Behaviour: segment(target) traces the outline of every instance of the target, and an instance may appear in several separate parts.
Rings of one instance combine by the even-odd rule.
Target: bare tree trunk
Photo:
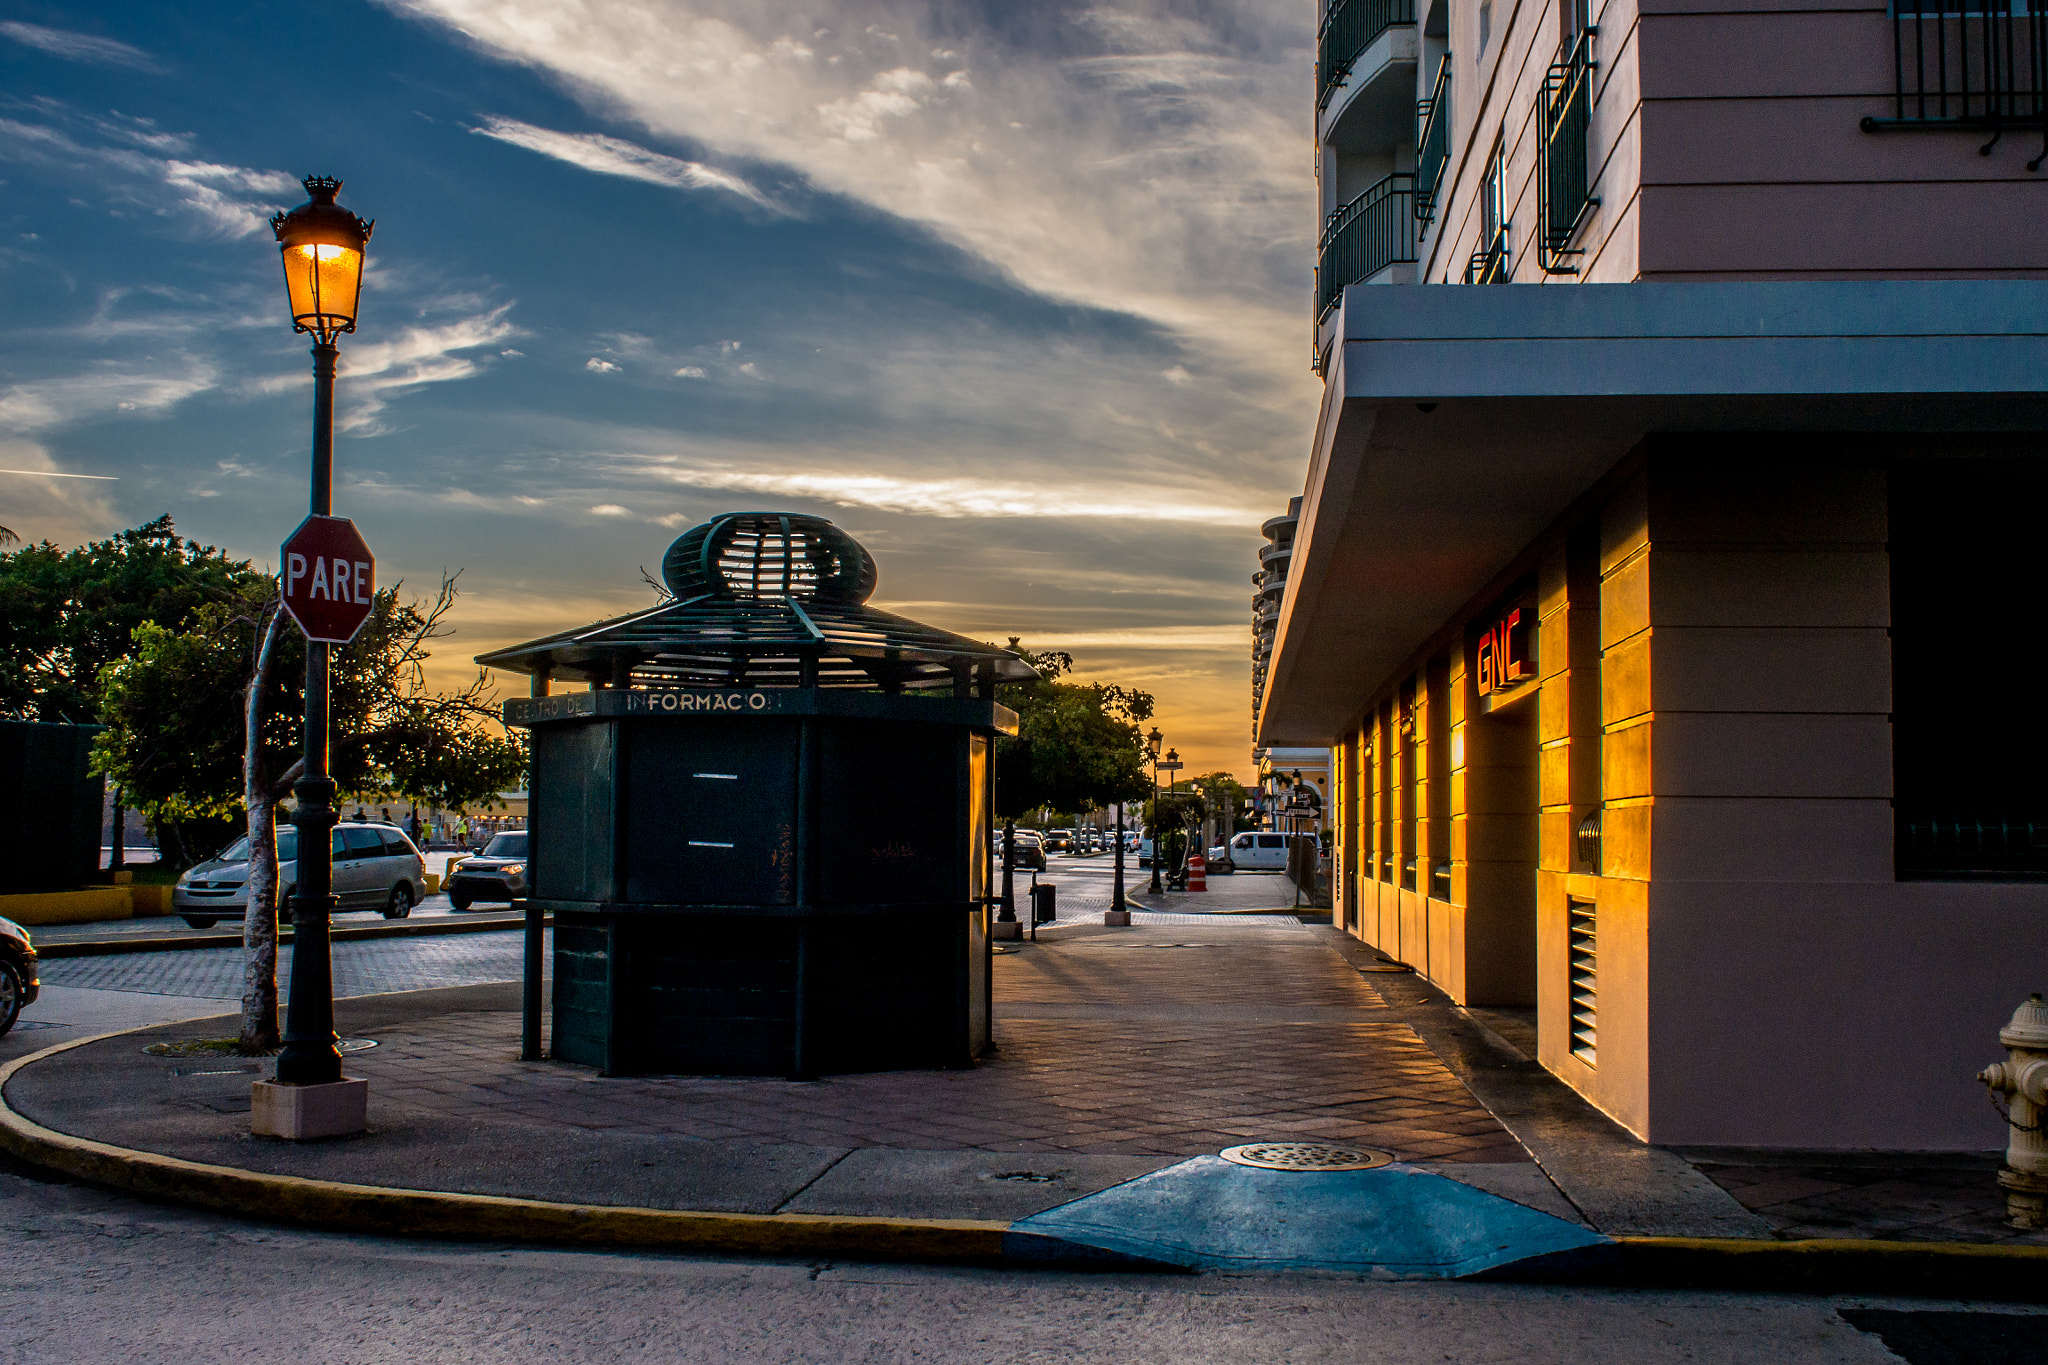
[[[280,1045],[277,975],[278,933],[277,896],[279,873],[275,834],[276,791],[265,767],[262,749],[263,705],[285,612],[275,608],[265,626],[245,697],[245,777],[244,792],[250,853],[247,872],[247,905],[244,924],[245,967],[240,1046],[245,1053],[265,1053]]]

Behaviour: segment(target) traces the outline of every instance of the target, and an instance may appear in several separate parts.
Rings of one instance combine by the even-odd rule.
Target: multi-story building
[[[1260,746],[1332,744],[1339,922],[1468,1004],[1533,1007],[1542,1064],[1636,1133],[1656,1143],[1986,1150],[2004,1130],[1974,1078],[2015,1004],[2048,984],[2048,732],[2030,720],[2023,680],[2048,488],[2047,13],[2039,0],[1959,7],[1782,0],[1730,10],[1671,0],[1516,6],[1501,0],[1333,0],[1323,22],[1316,132],[1324,213],[1311,357],[1326,383],[1256,722]]]
[[[1275,630],[1278,621],[1301,499],[1297,497],[1290,500],[1287,513],[1265,521],[1261,529],[1266,542],[1260,549],[1258,569],[1253,573],[1252,690],[1252,709],[1255,722],[1261,705]]]

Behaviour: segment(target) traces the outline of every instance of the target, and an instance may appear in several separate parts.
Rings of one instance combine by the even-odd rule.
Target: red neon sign
[[[1480,639],[1476,653],[1477,690],[1482,696],[1531,680],[1535,675],[1534,660],[1529,657],[1527,629],[1523,625],[1523,610],[1517,607],[1495,622]]]

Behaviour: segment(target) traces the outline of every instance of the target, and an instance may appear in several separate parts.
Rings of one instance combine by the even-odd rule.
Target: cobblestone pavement
[[[385,940],[341,941],[333,945],[334,991],[340,997],[518,979],[523,966],[523,932],[513,931]],[[150,994],[232,1000],[241,998],[244,954],[239,947],[53,959],[41,964],[40,975],[45,984]],[[291,948],[280,951],[279,980],[288,983]]]
[[[454,1015],[378,1031],[382,1046],[351,1061],[383,1101],[432,1112],[615,1132],[832,1146],[1138,1155],[1196,1155],[1253,1139],[1314,1139],[1385,1147],[1412,1161],[1519,1162],[1527,1155],[1406,1025],[1384,1017],[1386,1007],[1361,978],[1298,923],[1251,926],[1212,916],[1208,925],[1115,930],[1074,928],[996,958],[997,1055],[971,1071],[879,1073],[802,1084],[764,1078],[599,1078],[589,1068],[513,1061],[517,1016],[499,1013]]]

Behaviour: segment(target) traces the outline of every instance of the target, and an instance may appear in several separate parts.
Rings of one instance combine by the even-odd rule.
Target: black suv
[[[450,863],[444,888],[455,911],[467,911],[474,902],[510,902],[524,897],[527,889],[528,834],[525,830],[497,834],[479,854]]]

